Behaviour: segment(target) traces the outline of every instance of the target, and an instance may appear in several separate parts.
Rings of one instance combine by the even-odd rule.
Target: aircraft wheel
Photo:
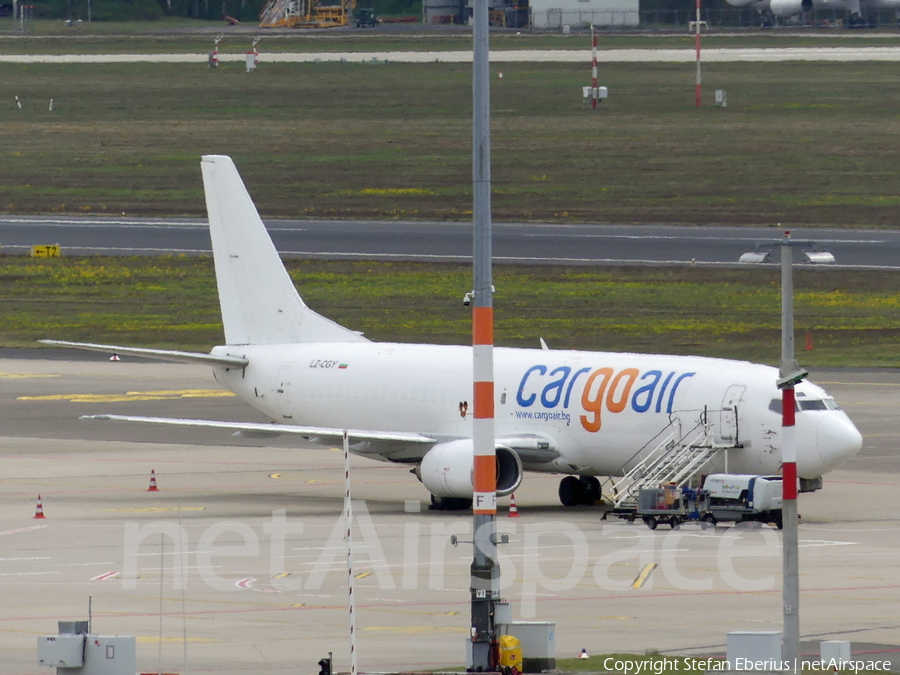
[[[601,500],[602,496],[602,491],[600,482],[598,478],[594,476],[584,476],[580,478],[585,489],[584,504],[593,505]]]
[[[431,494],[431,501],[430,510],[445,511],[454,511],[471,509],[473,500],[465,498],[438,497]]]
[[[654,530],[656,529],[658,524],[656,518],[651,516],[650,515],[645,521],[647,525],[650,530]]]
[[[585,491],[584,486],[579,478],[574,476],[567,476],[561,480],[558,492],[561,504],[565,506],[576,506],[584,503],[585,497]]]

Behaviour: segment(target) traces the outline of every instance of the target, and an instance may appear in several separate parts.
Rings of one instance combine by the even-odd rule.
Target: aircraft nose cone
[[[824,466],[823,473],[836,468],[857,454],[862,445],[862,437],[860,433],[850,420],[846,416],[826,413],[817,428],[817,447],[818,453]]]

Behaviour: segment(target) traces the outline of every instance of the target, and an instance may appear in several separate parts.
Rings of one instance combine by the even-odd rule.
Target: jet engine
[[[804,11],[808,11],[812,9],[812,0],[770,0],[770,10],[775,17],[784,18],[796,15]]]
[[[472,439],[461,439],[435,445],[428,451],[414,473],[434,497],[471,499],[473,494],[474,448]],[[497,496],[504,496],[516,491],[523,478],[523,468],[521,460],[515,451],[505,446],[496,446]]]

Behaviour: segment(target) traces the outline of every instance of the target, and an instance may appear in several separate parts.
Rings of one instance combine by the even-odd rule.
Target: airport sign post
[[[754,250],[741,256],[741,262],[766,262],[769,257],[768,249],[779,247],[781,251],[781,359],[777,385],[782,391],[782,505],[783,631],[782,658],[791,673],[800,673],[799,571],[798,530],[798,483],[796,461],[795,415],[795,386],[809,374],[797,364],[794,354],[793,283],[792,278],[793,248],[810,249],[804,252],[810,263],[834,263],[834,258],[830,253],[817,250],[813,241],[791,239],[789,231],[785,231],[783,239],[769,242],[757,242]]]

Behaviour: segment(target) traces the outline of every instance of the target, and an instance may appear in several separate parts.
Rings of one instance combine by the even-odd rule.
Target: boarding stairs
[[[664,484],[682,485],[690,481],[704,465],[725,449],[739,447],[736,443],[716,443],[714,431],[710,422],[708,412],[704,410],[696,424],[685,432],[679,418],[674,417],[670,423],[624,464],[629,466],[635,459],[640,458],[611,488],[614,512],[633,511],[637,510],[639,490],[643,488],[657,488]]]

